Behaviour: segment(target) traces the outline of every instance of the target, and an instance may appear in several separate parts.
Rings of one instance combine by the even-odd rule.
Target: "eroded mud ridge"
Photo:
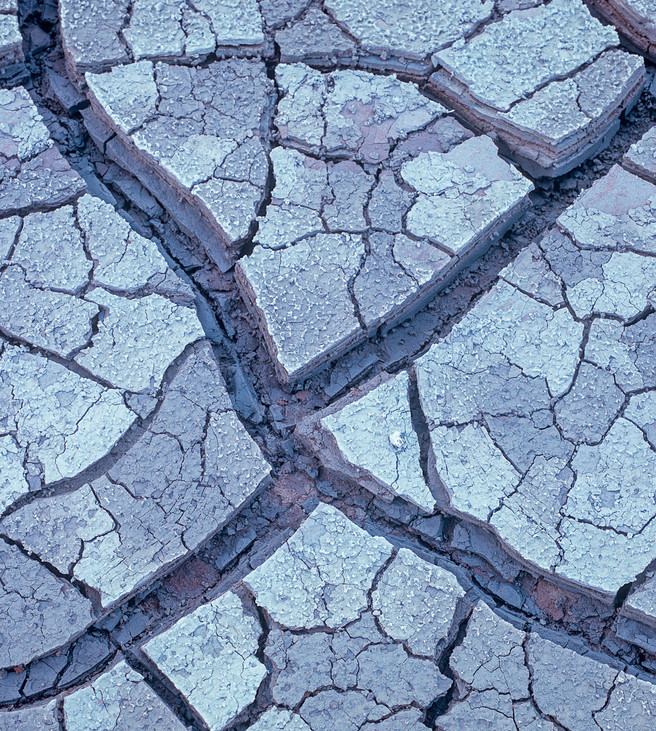
[[[650,3],[637,0],[410,0],[373,3],[355,0],[0,0],[0,729],[11,731],[220,731],[619,730],[656,728],[656,88],[653,69],[656,17]]]

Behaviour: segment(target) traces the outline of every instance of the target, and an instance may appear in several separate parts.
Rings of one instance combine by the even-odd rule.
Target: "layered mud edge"
[[[656,101],[648,89],[654,69],[650,66],[647,88],[606,149],[571,173],[552,181],[541,181],[533,197],[534,206],[495,246],[461,273],[421,311],[383,336],[378,333],[293,389],[281,386],[254,319],[239,295],[232,270],[221,274],[196,242],[182,233],[164,211],[152,215],[151,198],[144,190],[140,202],[151,214],[139,209],[123,180],[123,189],[113,180],[114,166],[86,135],[80,113],[86,102],[63,104],[48,89],[45,59],[61,53],[55,1],[22,0],[19,4],[29,75],[27,85],[58,146],[73,167],[82,173],[93,194],[108,189],[135,228],[155,238],[177,267],[195,288],[201,321],[227,376],[230,393],[245,426],[274,466],[272,482],[208,542],[135,596],[129,597],[75,641],[29,666],[0,672],[0,707],[6,709],[28,705],[84,684],[105,669],[121,652],[189,728],[203,728],[199,719],[165,677],[139,651],[140,644],[201,604],[235,585],[246,573],[266,559],[302,522],[318,500],[332,503],[358,524],[387,537],[396,547],[409,546],[429,560],[449,566],[471,589],[515,623],[536,622],[556,631],[555,640],[575,641],[639,672],[656,678],[656,657],[616,637],[617,614],[629,587],[613,603],[531,573],[487,532],[459,519],[438,514],[425,518],[403,501],[383,502],[354,483],[326,472],[293,432],[295,424],[350,390],[354,395],[365,380],[404,368],[453,326],[497,280],[498,273],[525,246],[547,229],[576,195],[606,173],[656,119]],[[28,693],[49,659],[56,655],[67,660],[48,686]],[[242,730],[260,713],[261,697],[232,728]],[[454,545],[454,532],[463,528],[473,536],[470,551]],[[117,460],[132,439],[127,439],[102,461]],[[266,60],[271,76],[278,59]]]

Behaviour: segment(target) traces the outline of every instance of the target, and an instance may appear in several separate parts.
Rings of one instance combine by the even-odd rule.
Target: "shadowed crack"
[[[430,728],[434,728],[437,718],[446,712],[454,698],[457,697],[457,690],[456,678],[450,666],[451,657],[456,648],[460,646],[465,638],[472,609],[470,606],[463,616],[459,616],[463,612],[456,612],[454,619],[454,629],[449,633],[452,638],[445,648],[438,662],[438,667],[441,673],[452,680],[452,685],[444,696],[435,700],[427,710],[425,717],[425,724]]]

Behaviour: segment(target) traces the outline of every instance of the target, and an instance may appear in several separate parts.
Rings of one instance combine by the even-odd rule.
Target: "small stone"
[[[337,466],[340,460],[353,466],[347,473],[362,481],[365,473],[370,478],[367,482],[368,489],[406,498],[426,512],[432,512],[436,502],[425,484],[420,466],[419,442],[413,428],[408,399],[408,379],[405,373],[373,390],[366,396],[323,418],[320,425],[335,439],[338,454],[331,459],[331,464]]]

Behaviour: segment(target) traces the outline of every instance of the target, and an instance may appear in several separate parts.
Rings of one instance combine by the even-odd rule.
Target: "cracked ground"
[[[647,0],[27,0],[0,0],[0,731],[476,731],[656,729],[656,76],[656,10]]]

